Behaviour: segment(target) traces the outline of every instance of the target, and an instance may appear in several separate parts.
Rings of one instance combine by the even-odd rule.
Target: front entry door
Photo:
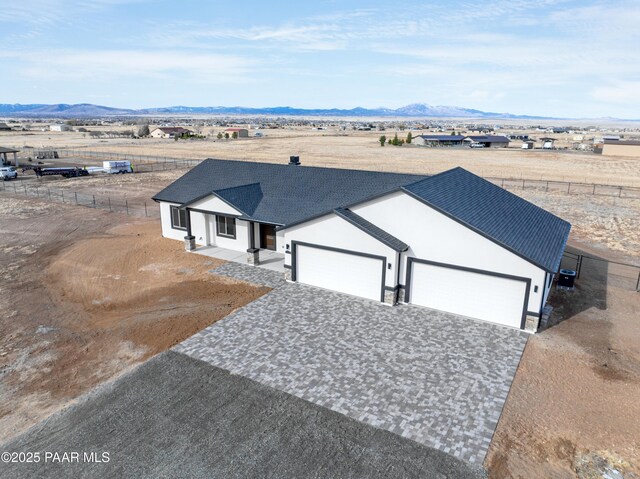
[[[274,225],[264,224],[260,224],[260,248],[270,250],[276,250],[276,234]]]

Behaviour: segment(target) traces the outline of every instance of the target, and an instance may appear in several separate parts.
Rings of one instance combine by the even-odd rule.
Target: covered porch
[[[19,165],[17,154],[19,150],[3,147],[0,146],[0,166],[5,166],[11,164],[8,158],[8,154],[13,154],[13,165],[18,167]]]
[[[186,250],[228,261],[252,265],[284,273],[284,254],[277,252],[277,244],[276,225],[244,220],[237,215],[203,210],[198,210],[187,207],[179,210],[184,217],[184,227],[186,233],[184,237]]]
[[[261,249],[257,251],[258,261],[254,263],[250,263],[247,259],[247,253],[211,245],[197,247],[191,252],[214,258],[244,264],[252,264],[258,267],[278,272],[284,272],[284,255],[273,251]]]

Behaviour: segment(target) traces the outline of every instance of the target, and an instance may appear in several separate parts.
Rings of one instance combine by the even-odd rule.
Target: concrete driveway
[[[389,306],[303,285],[283,282],[271,272],[242,265],[227,264],[214,272],[270,285],[276,289],[177,346],[175,350],[343,414],[357,420],[413,440],[477,465],[482,464],[499,418],[527,339],[527,333],[491,324],[412,306]]]
[[[39,462],[17,463],[0,462],[0,477],[17,479],[74,477],[129,478],[185,477],[194,478],[418,478],[467,479],[484,477],[482,471],[441,452],[348,418],[342,415],[175,352],[165,352],[112,383],[98,388],[68,409],[52,416],[9,443],[0,444],[0,452],[40,453]],[[79,453],[76,461],[71,453]]]

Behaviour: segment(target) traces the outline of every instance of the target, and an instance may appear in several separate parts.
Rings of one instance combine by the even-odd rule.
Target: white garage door
[[[381,300],[382,276],[383,260],[379,258],[366,257],[354,254],[329,250],[311,246],[296,245],[296,281],[307,284],[379,301]]]
[[[410,302],[415,304],[470,317],[510,326],[520,328],[522,317],[527,285],[525,281],[499,277],[486,274],[471,272],[445,267],[413,262],[411,273]]]

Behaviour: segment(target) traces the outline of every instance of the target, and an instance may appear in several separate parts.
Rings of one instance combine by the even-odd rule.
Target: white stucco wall
[[[197,209],[219,213],[237,216],[243,214],[216,196],[212,195],[193,203],[188,206],[191,209]]]
[[[236,218],[236,239],[216,235],[215,215],[207,215],[208,219],[209,235],[210,240],[209,244],[228,249],[245,252],[249,247],[249,222],[242,220]]]
[[[391,263],[391,269],[386,268],[385,285],[393,288],[396,283],[397,256],[395,251],[335,214],[332,213],[324,216],[284,230],[284,242],[283,246],[287,244],[291,245],[291,241],[296,241],[365,253],[385,257],[387,263]],[[285,265],[291,265],[291,255],[285,254]]]
[[[249,225],[247,221],[241,220],[236,218],[236,239],[222,237],[216,235],[215,215],[192,211],[190,213],[192,235],[195,237],[196,245],[200,246],[209,245],[215,245],[220,247],[244,252],[249,248]],[[186,231],[172,228],[171,223],[171,219],[170,206],[180,206],[175,203],[160,202],[161,222],[163,237],[183,241],[187,233]]]
[[[161,223],[162,229],[162,236],[168,238],[183,241],[186,235],[186,231],[172,228],[171,223],[171,217],[170,206],[180,206],[175,203],[160,202]]]
[[[400,280],[403,285],[406,279],[406,258],[410,256],[422,259],[484,270],[528,278],[532,280],[528,306],[528,311],[539,312],[544,288],[545,272],[541,269],[522,258],[512,253],[481,235],[451,219],[403,192],[395,192],[390,194],[350,208],[351,210],[409,245],[410,249],[404,253],[400,273]],[[534,293],[535,285],[539,290]]]

